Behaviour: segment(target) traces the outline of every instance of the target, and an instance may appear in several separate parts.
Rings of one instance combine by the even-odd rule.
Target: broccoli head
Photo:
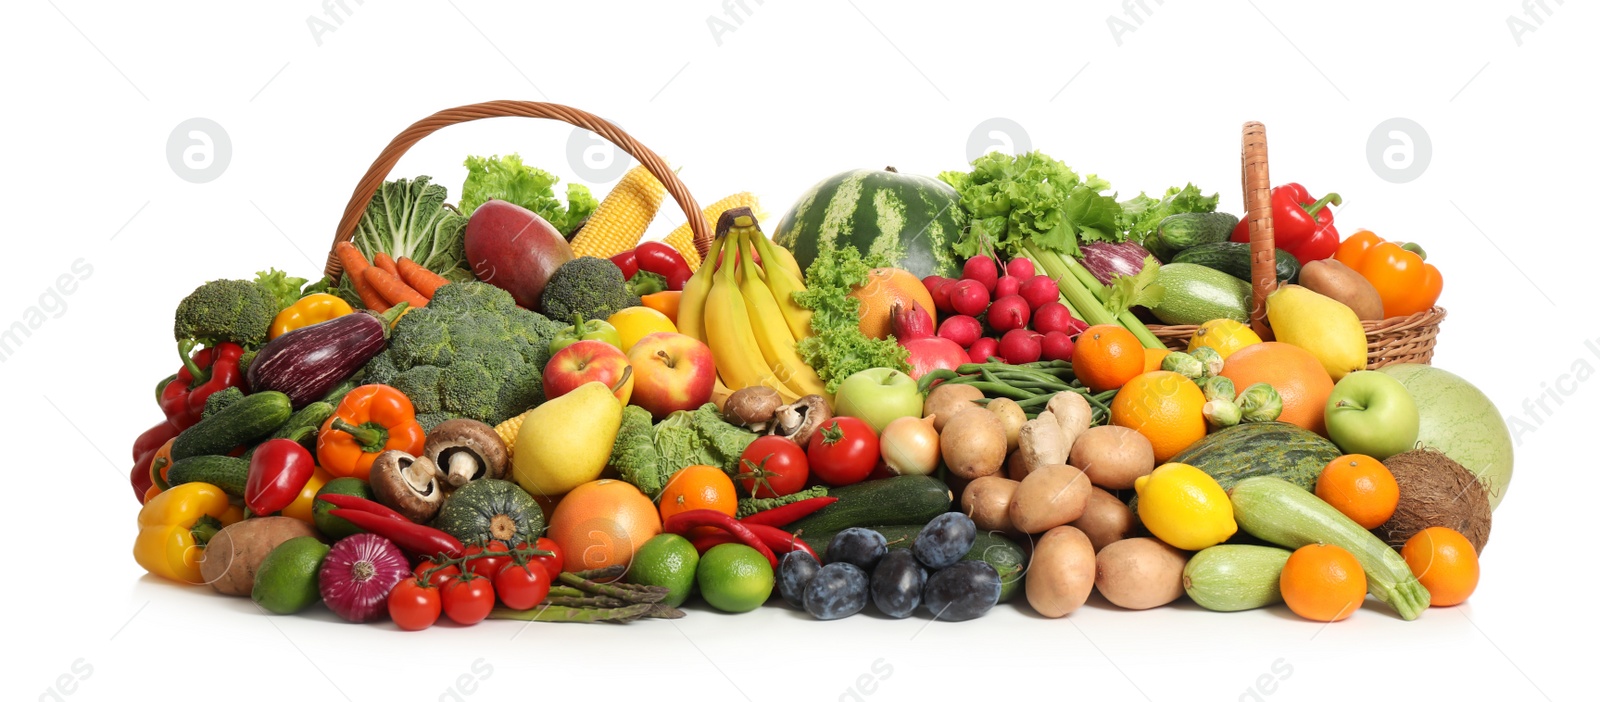
[[[494,425],[543,402],[542,370],[549,357],[548,344],[562,326],[537,313],[518,307],[509,293],[490,284],[473,281],[440,286],[427,306],[408,311],[394,326],[386,349],[367,363],[365,381],[390,385],[406,394],[417,411],[419,421],[429,428],[449,418],[466,417]]]
[[[542,293],[540,304],[542,310],[550,319],[569,320],[579,316],[585,319],[606,319],[621,309],[642,304],[640,298],[630,292],[619,268],[607,259],[585,256],[562,264],[550,277]]]
[[[244,398],[244,393],[238,386],[228,386],[207,396],[202,413],[202,418],[208,418],[225,408]]]
[[[251,280],[215,280],[202,284],[178,304],[174,317],[175,340],[188,349],[199,343],[208,346],[223,342],[234,342],[247,347],[257,347],[265,343],[271,323],[279,308],[274,294]]]

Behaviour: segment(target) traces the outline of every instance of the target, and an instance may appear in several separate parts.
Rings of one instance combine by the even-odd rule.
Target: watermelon
[[[1423,364],[1395,364],[1377,370],[1396,379],[1411,393],[1421,416],[1417,441],[1419,446],[1437,449],[1474,474],[1487,490],[1491,509],[1497,508],[1504,496],[1513,472],[1513,441],[1505,420],[1488,396],[1463,378],[1447,371]]]
[[[919,278],[931,275],[959,278],[961,260],[950,249],[964,228],[966,217],[954,188],[933,178],[900,173],[891,168],[883,170],[859,169],[839,173],[813,186],[782,218],[774,232],[773,240],[793,253],[801,268],[809,267],[819,251],[848,244],[856,247],[864,256],[879,253],[887,255],[892,265],[907,270]]]

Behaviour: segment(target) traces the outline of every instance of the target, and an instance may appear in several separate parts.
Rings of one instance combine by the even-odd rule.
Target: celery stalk
[[[1086,268],[1069,256],[1042,249],[1030,242],[1023,246],[1027,252],[1057,283],[1069,306],[1084,314],[1079,318],[1090,324],[1115,324],[1125,327],[1147,348],[1165,348],[1164,344],[1150,332],[1131,310],[1125,310],[1119,315],[1114,316],[1104,307],[1102,299],[1107,293],[1105,286],[1101,285]]]

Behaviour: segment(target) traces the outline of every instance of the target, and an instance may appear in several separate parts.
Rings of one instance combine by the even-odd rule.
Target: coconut
[[[1394,477],[1399,487],[1399,503],[1392,517],[1373,532],[1398,550],[1415,534],[1429,527],[1441,526],[1459,531],[1480,554],[1491,532],[1491,510],[1488,492],[1472,473],[1441,452],[1427,447],[1394,455],[1383,461]]]

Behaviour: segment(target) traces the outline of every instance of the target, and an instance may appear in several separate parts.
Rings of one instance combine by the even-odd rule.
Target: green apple
[[[870,368],[851,375],[841,383],[835,395],[834,415],[856,417],[871,425],[875,432],[879,432],[893,420],[902,417],[922,417],[923,397],[919,391],[917,382],[904,372],[888,368]]]
[[[1363,454],[1381,460],[1413,448],[1418,436],[1420,417],[1418,409],[1410,393],[1398,380],[1377,371],[1357,371],[1347,375],[1336,384],[1326,404],[1325,419],[1328,435],[1341,450],[1348,454]]]

